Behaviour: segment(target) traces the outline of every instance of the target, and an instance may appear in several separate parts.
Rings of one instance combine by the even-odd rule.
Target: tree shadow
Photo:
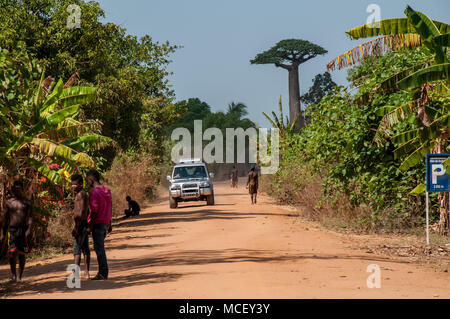
[[[355,256],[304,253],[288,254],[279,251],[230,248],[221,250],[178,250],[162,252],[145,255],[139,258],[127,259],[109,258],[108,262],[110,270],[110,275],[107,281],[82,281],[82,290],[99,290],[116,289],[151,284],[177,281],[184,276],[196,274],[201,272],[170,272],[164,271],[158,272],[148,270],[153,267],[219,264],[249,262],[256,263],[293,262],[301,260],[364,260],[371,263],[376,262],[407,264],[411,262],[400,260],[396,260],[375,256],[353,255]],[[64,271],[71,261],[66,260],[56,262],[43,266],[36,266],[25,270],[26,282],[10,286],[9,291],[3,294],[8,297],[20,295],[24,296],[39,293],[70,293],[77,289],[67,289],[66,282],[68,274],[60,275],[51,275]],[[1,270],[0,277],[8,275],[7,270]],[[47,276],[34,281],[32,277],[37,277],[47,275]],[[142,245],[138,248],[152,248]],[[130,275],[123,275],[124,271]]]
[[[220,220],[243,219],[254,218],[258,216],[273,216],[296,217],[298,215],[289,213],[283,214],[275,213],[241,213],[224,210],[209,208],[211,209],[201,209],[186,211],[182,210],[167,212],[156,212],[137,216],[132,219],[127,219],[113,225],[113,230],[124,227],[137,227],[158,224],[170,223],[187,222],[192,222],[204,220],[211,220],[216,219]],[[192,208],[193,206],[187,208]]]

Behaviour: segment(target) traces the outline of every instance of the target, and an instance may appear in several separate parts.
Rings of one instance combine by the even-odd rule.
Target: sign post
[[[450,154],[427,154],[426,157],[426,237],[427,245],[429,245],[429,192],[450,192],[450,177],[446,173],[446,167],[443,163],[450,155]],[[450,214],[450,202],[449,204],[449,216]]]
[[[426,242],[428,246],[429,244],[429,193],[427,190],[426,195]]]

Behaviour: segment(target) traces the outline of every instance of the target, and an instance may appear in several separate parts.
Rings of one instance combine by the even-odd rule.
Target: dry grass
[[[71,233],[74,226],[74,222],[73,213],[71,207],[64,207],[55,211],[56,217],[49,220],[47,229],[48,235],[46,240],[44,243],[45,245],[49,244],[54,247],[59,248],[66,248],[70,246],[73,242],[73,238]]]
[[[115,158],[110,170],[104,174],[105,184],[111,191],[113,200],[113,216],[119,216],[123,215],[123,210],[129,207],[125,199],[127,195],[138,202],[141,207],[154,198],[157,187],[160,181],[160,170],[154,163],[152,156],[142,156],[138,158],[134,158],[130,156],[122,155]]]

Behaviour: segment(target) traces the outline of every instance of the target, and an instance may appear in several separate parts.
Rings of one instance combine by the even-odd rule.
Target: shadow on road
[[[127,259],[109,259],[110,275],[109,279],[105,281],[93,281],[83,280],[81,290],[105,290],[176,281],[182,277],[199,273],[189,272],[185,273],[167,272],[144,272],[149,268],[154,267],[184,265],[200,265],[247,262],[264,263],[293,261],[313,259],[320,260],[365,260],[371,262],[409,263],[405,261],[394,261],[387,258],[372,256],[358,256],[332,255],[303,253],[286,255],[281,252],[266,250],[236,249],[225,249],[223,250],[204,250],[174,251],[152,254],[139,258]],[[32,278],[47,274],[58,273],[66,269],[69,261],[58,261],[44,267],[36,267],[26,270],[26,283],[9,285],[7,290],[10,297],[20,295],[25,296],[40,293],[66,293],[70,296],[72,289],[67,288],[66,283],[67,274],[46,277],[38,280]],[[0,276],[3,277],[7,275],[6,271],[1,271]],[[126,272],[130,275],[121,275]]]

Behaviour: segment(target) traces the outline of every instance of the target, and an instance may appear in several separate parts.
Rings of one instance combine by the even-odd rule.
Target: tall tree
[[[319,55],[323,55],[327,53],[327,50],[317,45],[305,40],[297,39],[287,39],[279,42],[270,49],[259,54],[251,61],[251,64],[273,64],[278,67],[288,70],[289,74],[289,106],[290,124],[292,124],[296,121],[299,129],[304,126],[304,119],[301,111],[299,77],[299,65]]]

